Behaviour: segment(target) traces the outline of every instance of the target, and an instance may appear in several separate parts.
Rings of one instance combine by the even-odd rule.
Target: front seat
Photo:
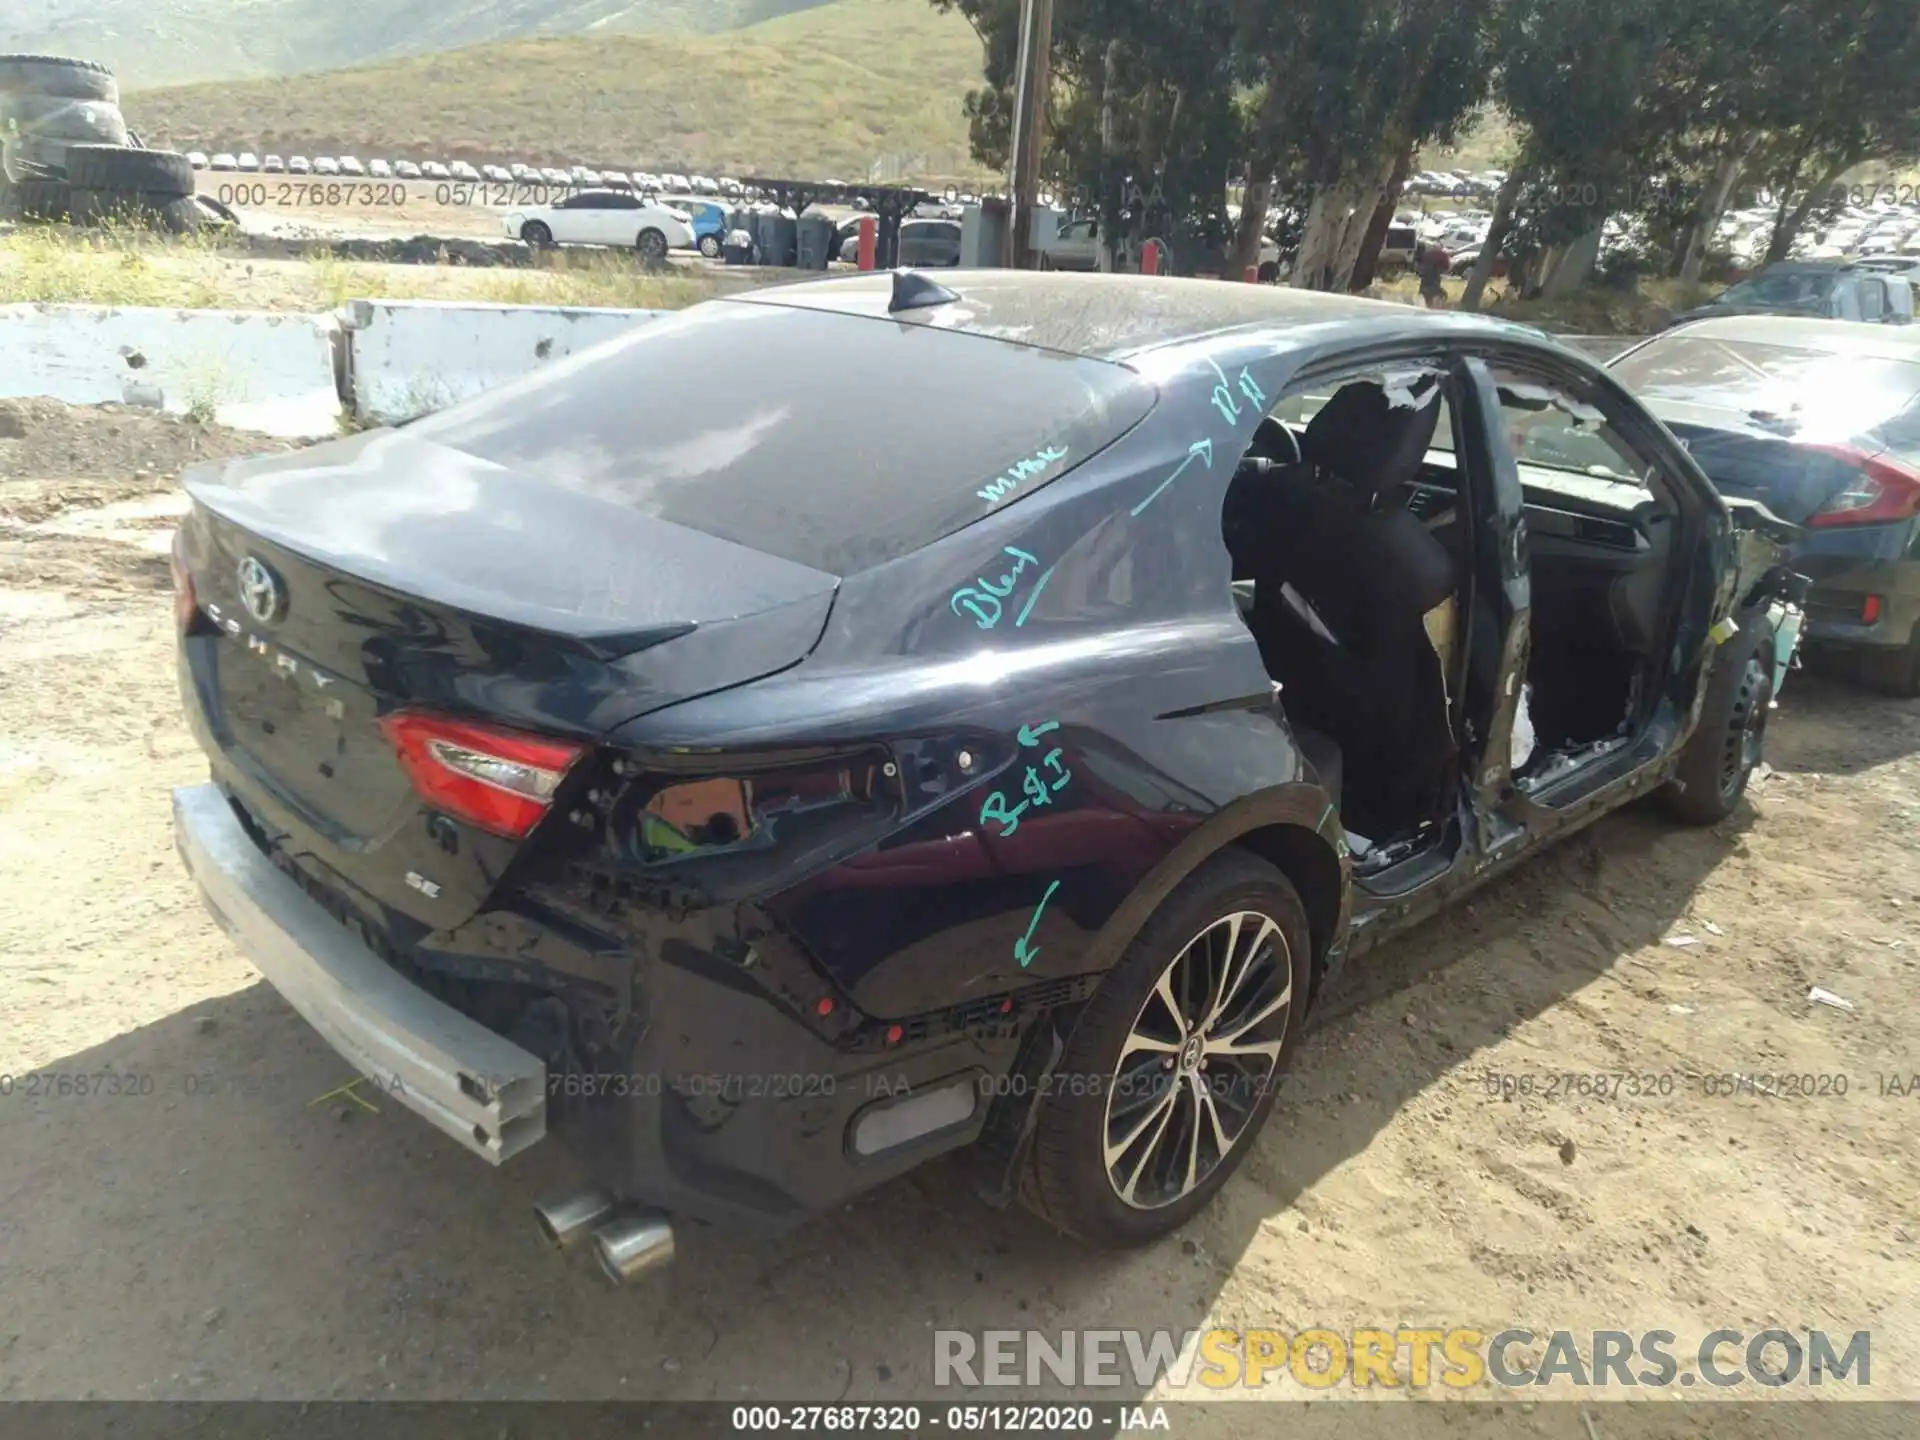
[[[1424,621],[1428,612],[1456,591],[1453,556],[1394,498],[1415,477],[1435,434],[1440,410],[1437,386],[1397,403],[1379,383],[1358,381],[1341,388],[1314,417],[1302,437],[1300,479],[1268,494],[1251,624],[1270,672],[1284,679],[1283,704],[1291,718],[1333,736],[1343,750],[1343,816],[1349,829],[1379,841],[1404,832],[1433,813],[1453,759],[1444,678]],[[1315,628],[1286,600],[1283,583],[1306,601],[1324,628]]]

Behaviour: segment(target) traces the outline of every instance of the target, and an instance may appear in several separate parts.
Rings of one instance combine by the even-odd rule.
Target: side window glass
[[[1862,318],[1867,321],[1879,321],[1884,317],[1886,296],[1882,281],[1875,279],[1869,279],[1862,282],[1860,291]]]
[[[1505,432],[1515,458],[1521,466],[1590,475],[1609,480],[1646,486],[1653,466],[1616,431],[1599,408],[1571,388],[1494,366],[1491,371],[1498,387]]]

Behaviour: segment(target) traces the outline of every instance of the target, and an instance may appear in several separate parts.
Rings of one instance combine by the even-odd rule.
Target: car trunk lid
[[[387,724],[398,713],[445,717],[586,747],[619,722],[675,701],[746,682],[798,662],[818,639],[834,596],[835,577],[421,440],[401,429],[301,453],[195,472],[185,482],[194,507],[181,531],[180,558],[206,622],[185,643],[183,682],[221,776],[261,833],[324,885],[437,930],[458,924],[479,909],[528,838],[454,823],[412,783]]]

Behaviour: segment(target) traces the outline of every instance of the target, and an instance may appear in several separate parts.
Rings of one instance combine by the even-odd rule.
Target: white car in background
[[[422,171],[425,177],[442,181],[451,179],[451,172],[446,164],[436,161],[428,161],[423,164]]]
[[[339,163],[335,157],[327,156],[314,157],[313,164],[313,174],[323,176],[337,176],[341,173]]]
[[[211,159],[209,168],[215,171],[231,171],[237,169],[237,159],[231,152],[216,152]]]
[[[384,179],[392,177],[394,173],[393,168],[385,158],[376,158],[368,162],[368,172],[371,177]]]
[[[480,167],[482,178],[489,183],[498,184],[505,184],[510,183],[513,177],[507,168],[498,164],[487,164]]]
[[[365,175],[365,168],[359,159],[350,155],[338,157],[338,165],[342,175],[360,177]]]
[[[196,170],[203,170],[209,168],[209,158],[206,153],[195,150],[187,153],[187,158],[191,167]]]
[[[290,158],[287,163],[288,173],[296,175],[308,175],[312,173],[312,165],[308,157],[296,155]]]
[[[419,180],[422,176],[422,171],[417,163],[403,159],[394,165],[394,173],[396,178],[404,180]]]
[[[449,168],[451,177],[456,180],[468,182],[477,182],[481,180],[481,174],[471,163],[463,161],[455,161]]]
[[[569,244],[586,244],[636,248],[644,259],[663,261],[669,250],[692,247],[695,243],[690,214],[681,209],[650,203],[631,193],[600,189],[571,194],[549,205],[518,209],[503,217],[504,232],[536,248]]]
[[[237,166],[239,170],[247,172],[257,172],[260,168],[260,162],[258,156],[252,152],[242,152],[237,158]]]

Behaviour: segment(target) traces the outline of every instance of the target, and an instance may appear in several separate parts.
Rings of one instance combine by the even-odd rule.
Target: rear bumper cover
[[[175,844],[210,910],[266,979],[352,1066],[466,1148],[497,1166],[546,1134],[546,1063],[415,986],[375,955],[267,859],[252,842],[218,785],[206,784],[173,791]]]

